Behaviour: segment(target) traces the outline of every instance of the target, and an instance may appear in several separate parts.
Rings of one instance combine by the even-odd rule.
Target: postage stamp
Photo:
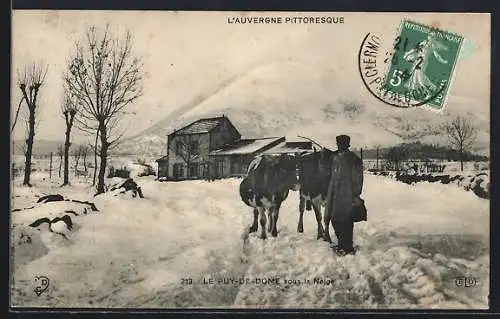
[[[458,57],[463,37],[449,32],[443,31],[408,20],[403,20],[394,44],[394,49],[386,78],[385,85],[388,91],[401,94],[409,94],[412,101],[421,102],[425,100],[425,104],[436,109],[444,108],[444,102],[451,80]]]
[[[386,71],[376,80],[377,87],[371,92],[387,103],[395,106],[406,107],[424,106],[439,111],[445,107],[445,103],[464,38],[460,35],[420,23],[405,19],[401,23],[391,48],[386,51],[382,56]],[[371,41],[364,41],[362,47],[366,46],[366,50],[360,50],[364,56],[373,57],[380,44],[380,36],[371,35]],[[360,55],[360,65],[364,64],[368,70],[370,61],[362,60]],[[362,78],[370,77],[370,73],[365,73],[365,77]]]

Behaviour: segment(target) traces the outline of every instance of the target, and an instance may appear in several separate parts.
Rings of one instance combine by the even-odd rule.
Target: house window
[[[194,163],[189,165],[189,171],[190,177],[198,177],[198,164],[196,163]]]
[[[190,147],[191,154],[196,155],[200,154],[199,153],[199,142],[197,141],[192,141]]]
[[[177,141],[175,145],[176,147],[175,146],[175,151],[176,155],[182,155],[182,152],[183,146],[181,141]]]
[[[175,178],[178,178],[183,176],[183,165],[179,163],[177,163],[173,165],[173,174]]]

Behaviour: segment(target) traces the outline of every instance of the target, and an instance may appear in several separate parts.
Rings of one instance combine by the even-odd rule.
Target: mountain
[[[33,154],[36,156],[49,155],[51,151],[55,157],[58,146],[63,144],[63,141],[45,140],[39,140],[35,138],[33,149]],[[24,155],[24,149],[26,146],[26,142],[23,140],[13,140],[12,143],[11,153],[14,155]]]
[[[380,102],[371,96],[364,87],[359,86],[359,92],[353,97],[353,93],[348,93],[346,87],[354,87],[360,83],[352,84],[339,82],[338,86],[330,87],[319,73],[299,63],[291,62],[281,62],[262,66],[224,83],[215,91],[205,96],[195,98],[193,102],[178,108],[148,129],[133,137],[123,140],[117,150],[120,154],[141,154],[145,156],[158,157],[165,155],[167,136],[170,132],[200,118],[225,115],[230,119],[244,137],[283,136],[294,137],[298,135],[307,136],[328,147],[335,147],[335,136],[339,134],[350,134],[353,147],[363,147],[388,146],[400,143],[418,141],[425,143],[445,145],[447,140],[442,125],[457,115],[467,116],[478,129],[478,137],[475,150],[487,154],[489,147],[489,134],[490,120],[488,107],[473,108],[476,101],[456,96],[449,96],[448,107],[442,114],[419,108],[404,109],[393,107]]]
[[[378,159],[385,158],[390,150],[395,147],[400,150],[410,158],[423,160],[428,159],[440,159],[457,161],[460,160],[460,155],[458,151],[445,146],[441,146],[422,143],[418,141],[417,142],[403,143],[390,147],[380,147],[378,150]],[[464,160],[479,161],[487,161],[488,157],[478,154],[474,154],[467,151],[463,153]],[[363,149],[363,159],[377,159],[377,149],[369,148],[371,149]],[[360,153],[359,149],[354,151],[359,155]]]

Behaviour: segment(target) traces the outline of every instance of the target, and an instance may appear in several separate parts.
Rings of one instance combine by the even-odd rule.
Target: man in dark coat
[[[332,172],[328,190],[326,207],[325,212],[328,216],[327,220],[331,220],[338,242],[336,249],[337,255],[354,254],[353,241],[353,233],[354,223],[351,215],[351,211],[354,201],[358,200],[362,191],[363,183],[363,165],[361,160],[356,154],[349,150],[350,144],[350,137],[346,135],[338,135],[336,139],[338,149],[333,156],[331,168]]]

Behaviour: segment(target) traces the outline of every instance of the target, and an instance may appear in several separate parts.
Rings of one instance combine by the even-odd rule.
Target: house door
[[[183,176],[183,169],[182,164],[177,163],[173,165],[173,177],[176,179],[178,179]]]
[[[205,163],[201,165],[201,176],[206,179],[208,179],[210,175],[209,174],[209,163]]]
[[[216,160],[214,164],[214,172],[215,178],[222,178],[223,176],[223,160]]]

